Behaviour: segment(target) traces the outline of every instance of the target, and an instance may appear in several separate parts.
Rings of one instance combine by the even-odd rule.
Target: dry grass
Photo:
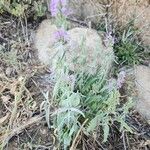
[[[9,142],[11,139],[12,143],[16,144],[13,149],[20,148],[23,143],[26,145],[28,144],[24,142],[18,145],[18,141],[14,138],[17,136],[21,141],[20,134],[22,133],[26,133],[24,139],[29,133],[25,131],[31,128],[31,132],[36,126],[37,130],[41,124],[46,124],[42,120],[42,114],[39,113],[39,108],[43,97],[41,92],[36,84],[38,75],[43,72],[43,66],[39,65],[34,54],[34,50],[31,46],[33,41],[29,39],[31,31],[34,27],[33,24],[31,30],[31,24],[28,24],[28,26],[18,19],[14,20],[5,14],[4,16],[1,16],[0,29],[1,33],[0,38],[0,44],[2,45],[2,49],[0,51],[0,59],[1,57],[0,64],[0,146],[2,150],[5,146],[7,149],[11,149]],[[36,146],[41,145],[38,139],[42,138],[40,133],[33,141],[38,141]],[[28,36],[25,36],[25,34],[22,34],[22,30],[24,30],[27,29],[26,31]],[[48,130],[48,128],[45,129]]]

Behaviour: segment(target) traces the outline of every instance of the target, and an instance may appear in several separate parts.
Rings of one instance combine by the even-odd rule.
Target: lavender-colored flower
[[[65,17],[66,15],[66,17],[72,13],[72,11],[67,7],[68,1],[69,0],[61,0],[62,8],[61,7],[61,12]]]
[[[58,9],[59,3],[60,0],[51,0],[50,7],[51,15],[55,17],[58,13]]]
[[[125,71],[121,71],[118,75],[117,83],[117,87],[118,89],[122,87],[122,86],[125,81],[126,74]]]
[[[63,14],[63,15],[67,17],[70,13],[69,9],[67,7],[67,0],[51,0],[50,7],[51,15],[54,17],[56,17],[59,12]]]
[[[67,32],[67,31],[62,28],[59,29],[59,30],[54,33],[54,37],[56,40],[57,41],[61,40],[65,41],[65,42],[69,40],[69,36]]]
[[[59,12],[63,14],[64,16],[68,16],[70,13],[69,9],[67,7],[67,0],[51,0],[50,7],[51,15],[54,17],[56,17]]]

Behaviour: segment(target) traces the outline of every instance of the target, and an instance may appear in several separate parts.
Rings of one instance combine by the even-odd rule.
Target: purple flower
[[[62,28],[59,29],[59,30],[54,33],[54,37],[56,40],[56,41],[60,40],[67,41],[69,40],[69,36],[67,32],[67,31]]]
[[[117,87],[118,89],[122,87],[122,86],[125,81],[126,74],[125,71],[121,71],[118,75],[117,83]]]
[[[67,6],[67,0],[60,0],[61,2],[62,8],[61,9],[61,13],[65,16],[67,17],[70,13],[71,15],[71,11]]]
[[[63,15],[67,17],[70,13],[70,11],[67,7],[67,0],[51,0],[50,7],[51,15],[54,17],[56,17],[59,12],[63,14]]]
[[[51,14],[52,16],[56,16],[58,14],[58,10],[59,2],[61,0],[51,0],[50,7]]]

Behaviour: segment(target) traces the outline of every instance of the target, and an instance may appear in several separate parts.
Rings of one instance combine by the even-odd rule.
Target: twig
[[[128,149],[131,149],[128,136],[126,132],[125,137],[126,135],[126,140],[128,145]]]
[[[125,138],[125,133],[123,131],[122,136],[123,140],[124,150],[127,150]]]
[[[76,146],[76,142],[78,137],[79,137],[79,135],[83,128],[86,123],[87,123],[88,119],[86,119],[83,123],[79,130],[78,131],[75,137],[71,146],[70,150],[74,150]]]
[[[88,27],[87,23],[84,22],[86,21],[80,21],[75,19],[69,18],[66,19],[72,22],[77,23],[80,25],[82,25]]]

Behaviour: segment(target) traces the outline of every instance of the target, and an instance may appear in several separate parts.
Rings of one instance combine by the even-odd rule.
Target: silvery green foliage
[[[55,69],[56,77],[56,83],[53,90],[53,102],[56,104],[57,108],[51,115],[54,129],[56,129],[59,141],[63,144],[65,150],[69,146],[80,128],[84,121],[88,119],[87,123],[84,127],[84,133],[88,135],[89,134],[94,131],[98,127],[102,127],[103,131],[104,142],[106,142],[109,135],[109,130],[114,121],[120,122],[120,129],[122,130],[126,129],[127,131],[131,131],[130,127],[125,123],[125,118],[128,113],[129,108],[132,106],[131,100],[122,106],[120,106],[120,96],[119,91],[117,85],[117,79],[112,88],[108,87],[109,82],[107,80],[107,72],[105,71],[106,65],[102,66],[96,73],[92,75],[85,72],[75,72],[71,74],[69,71],[68,66],[65,62],[65,55],[62,59],[58,59],[57,64]]]

